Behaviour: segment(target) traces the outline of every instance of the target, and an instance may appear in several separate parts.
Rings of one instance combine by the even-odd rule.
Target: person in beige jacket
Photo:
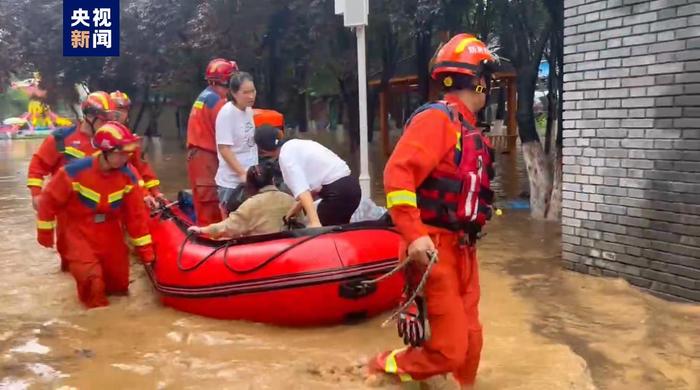
[[[284,226],[283,218],[287,212],[295,203],[294,198],[288,194],[279,190],[273,183],[274,170],[270,164],[259,164],[249,168],[246,177],[246,183],[251,193],[256,193],[246,200],[234,211],[230,213],[227,219],[204,227],[192,226],[188,229],[189,232],[208,235],[213,238],[226,237],[234,237],[265,234],[280,232]]]

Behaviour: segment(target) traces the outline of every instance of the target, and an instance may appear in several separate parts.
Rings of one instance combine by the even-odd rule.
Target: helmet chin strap
[[[117,149],[112,149],[110,150],[102,151],[101,154],[104,159],[107,166],[110,170],[117,170],[121,168],[123,166],[116,167],[116,168],[112,166],[108,158],[113,152],[117,152],[119,150]]]
[[[96,131],[95,127],[94,125],[97,120],[97,118],[92,119],[94,120],[89,120],[87,116],[85,118],[85,122],[86,122],[90,125],[91,135],[95,136],[94,135]]]

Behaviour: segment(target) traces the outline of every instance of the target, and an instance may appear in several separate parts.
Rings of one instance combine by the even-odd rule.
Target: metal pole
[[[359,180],[363,197],[370,198],[371,194],[370,177],[369,172],[368,159],[367,102],[366,60],[365,47],[365,36],[366,26],[362,25],[356,27],[357,45],[358,71],[359,112],[360,149],[360,173]]]

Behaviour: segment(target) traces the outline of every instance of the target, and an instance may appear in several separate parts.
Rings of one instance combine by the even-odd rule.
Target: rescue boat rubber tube
[[[403,289],[403,275],[399,273],[368,287],[359,281],[375,278],[393,269],[397,264],[399,234],[379,221],[364,222],[340,226],[297,230],[225,241],[215,241],[199,237],[189,239],[186,230],[190,223],[184,213],[175,206],[150,220],[150,227],[156,251],[156,264],[146,267],[155,288],[160,292],[162,303],[177,310],[220,319],[243,320],[288,326],[318,326],[351,322],[374,316],[397,306]]]

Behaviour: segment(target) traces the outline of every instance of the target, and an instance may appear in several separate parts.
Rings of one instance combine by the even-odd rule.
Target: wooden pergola
[[[516,115],[517,109],[516,86],[516,75],[512,72],[499,72],[494,75],[495,79],[494,87],[498,87],[505,88],[507,95],[507,118],[505,121],[507,129],[506,135],[488,135],[495,149],[502,152],[509,152],[515,149],[517,138],[517,124]],[[379,110],[380,130],[382,141],[383,151],[388,156],[391,152],[394,146],[390,145],[388,118],[388,108],[393,97],[397,95],[402,95],[418,91],[418,77],[414,75],[392,78],[389,82],[389,87],[379,93]],[[439,87],[431,82],[429,95],[431,100],[438,100]],[[370,88],[380,88],[381,80],[373,80],[368,83]]]

